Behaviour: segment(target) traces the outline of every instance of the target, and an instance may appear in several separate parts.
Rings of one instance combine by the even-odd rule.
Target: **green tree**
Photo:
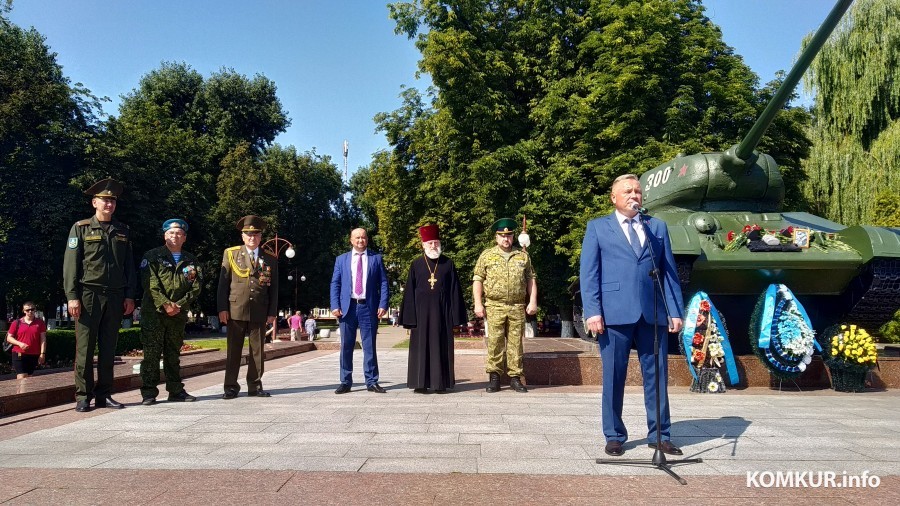
[[[24,299],[33,299],[54,314],[53,308],[62,301],[61,292],[62,260],[68,228],[75,219],[73,213],[79,192],[69,186],[69,180],[82,168],[86,142],[92,133],[96,120],[95,111],[100,109],[98,100],[80,84],[71,84],[42,36],[35,29],[25,30],[10,22],[5,15],[10,9],[9,2],[0,7],[0,175],[0,263],[4,266],[0,273],[0,313],[4,314],[8,302],[17,307]]]
[[[703,7],[695,0],[604,1],[590,0],[559,0],[551,2],[414,0],[390,5],[397,32],[414,38],[422,55],[418,68],[430,74],[435,86],[429,102],[411,90],[403,92],[403,105],[396,111],[375,118],[393,148],[390,154],[380,154],[372,161],[366,195],[369,208],[374,209],[389,258],[406,259],[416,253],[415,225],[431,220],[443,225],[442,237],[465,278],[469,275],[480,250],[493,240],[487,228],[499,217],[528,218],[532,244],[529,249],[538,273],[542,304],[569,314],[568,286],[576,271],[585,221],[609,210],[608,187],[617,175],[628,172],[640,173],[682,152],[723,149],[740,140],[764,105],[769,89],[756,89],[757,78],[721,39],[720,31],[703,13]],[[791,110],[777,118],[775,131],[760,145],[775,152],[780,162],[796,168],[809,143],[803,137],[804,113]]]
[[[900,59],[900,3],[896,0],[858,0],[814,61],[805,84],[816,96],[813,108],[815,118],[811,130],[813,148],[804,166],[809,177],[808,196],[815,213],[848,225],[869,223],[876,219],[875,196],[882,192],[897,195],[900,191],[900,149],[900,84],[895,76]]]

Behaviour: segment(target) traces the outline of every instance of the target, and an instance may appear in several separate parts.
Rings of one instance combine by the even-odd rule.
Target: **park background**
[[[487,227],[499,217],[528,218],[542,314],[572,315],[568,286],[575,275],[585,221],[611,210],[607,195],[612,178],[626,172],[641,173],[682,153],[724,150],[745,134],[783,77],[762,82],[707,14],[707,3],[724,10],[723,3],[688,0],[523,2],[493,1],[336,2],[345,17],[334,16],[334,27],[376,11],[379,34],[396,41],[374,57],[360,46],[341,46],[351,67],[360,55],[376,63],[368,74],[352,76],[355,81],[393,82],[394,109],[371,111],[367,125],[386,145],[361,143],[371,156],[349,174],[336,151],[317,151],[314,132],[332,127],[306,110],[290,115],[278,92],[298,83],[343,91],[344,107],[359,108],[363,102],[343,89],[345,78],[310,65],[280,81],[268,73],[270,51],[235,52],[235,62],[198,70],[187,53],[133,71],[136,79],[97,93],[89,82],[72,81],[39,27],[16,21],[18,10],[35,9],[85,32],[83,37],[137,62],[143,44],[155,44],[139,30],[127,33],[134,49],[122,50],[114,28],[90,30],[57,2],[5,2],[0,9],[0,264],[0,309],[13,316],[24,299],[35,300],[50,316],[64,300],[61,284],[62,256],[71,223],[92,213],[82,189],[106,175],[123,181],[127,188],[115,216],[134,230],[136,256],[161,243],[160,223],[179,216],[191,223],[187,248],[202,258],[205,288],[197,312],[213,313],[215,286],[222,249],[240,241],[233,222],[247,213],[265,217],[273,232],[295,243],[297,256],[281,260],[281,306],[305,309],[326,305],[334,257],[346,249],[349,229],[361,225],[369,228],[373,248],[384,253],[394,286],[402,286],[409,263],[419,253],[416,226],[431,221],[441,225],[445,250],[467,280],[479,252],[493,240]],[[893,76],[900,53],[900,1],[858,0],[806,75],[806,100],[794,100],[783,109],[758,146],[778,161],[787,187],[785,210],[807,211],[849,225],[900,226],[900,149],[900,86]],[[343,40],[278,39],[279,31],[241,30],[241,1],[217,4],[212,25],[190,26],[191,12],[169,11],[176,29],[200,31],[210,38],[261,39],[273,47],[316,48]],[[762,45],[774,38],[800,52],[800,41],[781,38],[763,23],[756,38]],[[276,1],[260,5],[275,28],[287,18]],[[394,66],[412,55],[425,87]],[[96,1],[75,8],[87,18],[111,15]],[[296,144],[282,144],[279,136],[302,124]],[[898,317],[880,333],[900,339]],[[333,100],[321,100],[323,108],[334,107],[335,122],[342,111]],[[143,18],[133,15],[128,21],[139,27]],[[200,2],[184,8],[214,9]]]

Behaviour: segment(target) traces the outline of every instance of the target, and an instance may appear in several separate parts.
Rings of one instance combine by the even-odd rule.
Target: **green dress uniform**
[[[536,278],[529,256],[525,251],[514,249],[506,253],[497,245],[482,252],[476,263],[472,280],[482,282],[484,293],[485,318],[488,338],[486,364],[486,373],[504,374],[504,357],[506,362],[507,376],[512,377],[524,377],[523,362],[523,342],[525,315],[528,295],[526,287],[529,280]]]
[[[67,300],[81,300],[81,315],[75,322],[76,339],[75,378],[76,400],[105,399],[110,395],[113,381],[113,368],[117,339],[123,316],[125,299],[134,299],[138,284],[132,248],[131,232],[127,226],[115,220],[102,223],[95,217],[76,222],[70,230],[63,266],[64,288]],[[98,348],[97,380],[95,384],[93,366],[93,351]]]
[[[144,357],[140,366],[140,374],[142,382],[141,393],[144,399],[155,398],[159,392],[160,371],[159,360],[162,355],[167,390],[170,396],[181,393],[184,389],[180,374],[180,351],[183,344],[187,319],[187,308],[198,299],[202,284],[199,265],[195,256],[182,250],[178,263],[165,245],[147,251],[139,267],[144,293],[142,305],[141,335]],[[177,314],[169,317],[163,306],[173,302],[183,309]]]

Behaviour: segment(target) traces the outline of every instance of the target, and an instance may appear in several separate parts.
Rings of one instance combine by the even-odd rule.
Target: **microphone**
[[[645,215],[647,214],[647,209],[643,207],[641,207],[636,203],[633,202],[630,207],[633,211],[637,212],[638,214]]]

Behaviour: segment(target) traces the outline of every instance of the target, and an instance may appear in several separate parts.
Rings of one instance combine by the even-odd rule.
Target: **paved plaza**
[[[599,386],[535,387],[525,395],[505,389],[497,394],[484,393],[483,350],[457,350],[458,389],[448,394],[417,394],[406,388],[407,350],[382,348],[378,355],[385,395],[367,392],[361,382],[361,351],[356,351],[353,392],[337,396],[338,353],[317,351],[267,362],[264,385],[274,397],[220,400],[222,372],[187,379],[188,390],[199,398],[196,403],[167,403],[143,408],[138,391],[120,393],[115,398],[130,405],[124,410],[97,410],[82,416],[66,405],[0,420],[1,501],[13,503],[113,503],[186,502],[204,498],[226,504],[282,502],[290,497],[317,503],[443,504],[491,499],[492,503],[589,503],[613,493],[635,501],[680,497],[713,501],[720,497],[788,499],[799,495],[843,503],[900,496],[900,395],[892,391],[848,394],[749,389],[718,394],[693,394],[681,387],[671,389],[672,439],[684,449],[686,457],[701,457],[704,462],[675,467],[690,483],[684,488],[651,466],[615,466],[594,463],[604,455],[599,415]],[[879,489],[747,488],[747,472],[807,471],[854,475],[866,473],[880,477]],[[624,410],[631,435],[624,458],[650,459],[641,387],[628,387]],[[115,491],[97,494],[106,482]],[[530,495],[513,501],[528,488]],[[256,499],[246,499],[247,486]]]

